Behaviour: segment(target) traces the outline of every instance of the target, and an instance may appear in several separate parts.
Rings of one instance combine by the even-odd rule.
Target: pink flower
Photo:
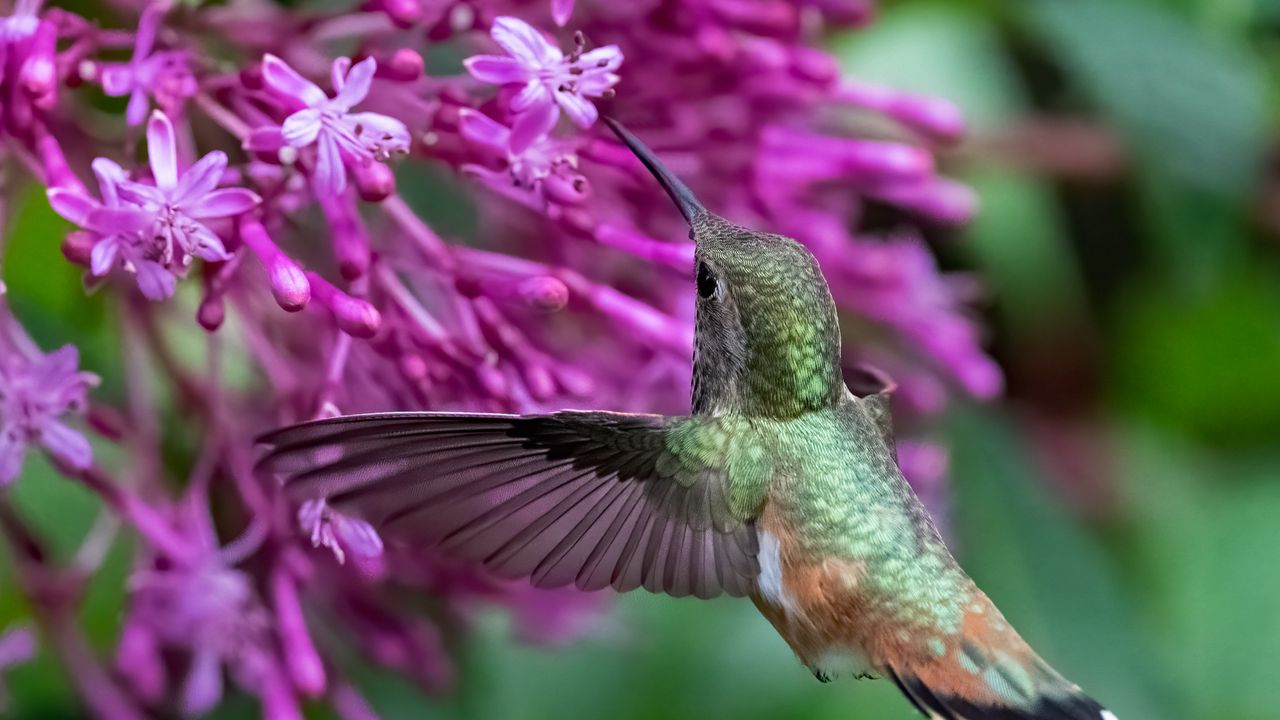
[[[177,279],[168,267],[155,260],[159,255],[154,238],[143,233],[151,227],[152,218],[139,208],[123,205],[119,199],[118,186],[127,179],[124,170],[115,162],[105,158],[96,158],[91,165],[98,179],[102,202],[74,190],[54,187],[46,192],[51,205],[59,215],[96,235],[90,258],[90,272],[97,277],[105,276],[118,262],[135,275],[139,290],[150,300],[163,300],[173,295]]]
[[[96,375],[78,370],[79,355],[75,346],[67,345],[49,354],[32,358],[17,348],[3,347],[0,359],[0,486],[10,484],[21,472],[27,446],[38,442],[54,456],[76,468],[85,468],[92,462],[92,452],[89,442],[83,435],[64,424],[60,418],[66,413],[79,411],[84,405],[88,389],[99,383]]]
[[[511,130],[478,111],[463,108],[459,113],[460,132],[469,141],[497,156],[505,165],[505,172],[495,172],[483,166],[472,164],[464,166],[464,171],[483,180],[499,192],[509,194],[508,189],[513,187],[538,199],[541,205],[550,200],[563,204],[573,204],[586,198],[587,180],[578,171],[578,159],[566,143],[544,135],[536,138],[523,149],[517,150],[513,147]]]
[[[351,66],[349,58],[337,58],[332,65],[332,84],[336,93],[331,99],[316,85],[299,74],[278,57],[267,53],[263,61],[263,77],[268,86],[298,108],[278,127],[258,128],[246,142],[246,147],[256,150],[273,150],[286,145],[300,149],[315,145],[317,154],[312,179],[317,192],[329,195],[338,194],[346,188],[346,162],[363,163],[387,161],[393,154],[408,152],[411,138],[404,124],[395,118],[372,112],[352,113],[351,109],[364,100],[369,93],[377,66],[376,60],[371,57]]]
[[[173,125],[163,112],[154,111],[147,125],[148,157],[155,182],[154,186],[126,180],[119,183],[118,190],[122,199],[141,208],[154,218],[150,233],[161,243],[159,262],[166,265],[176,262],[185,267],[193,256],[209,261],[225,261],[230,257],[218,236],[201,221],[239,215],[258,205],[261,199],[254,192],[241,188],[216,189],[227,164],[227,156],[221,151],[210,152],[180,174]]]
[[[491,36],[511,57],[480,55],[468,58],[464,63],[472,76],[481,81],[501,85],[522,85],[511,103],[511,109],[518,117],[513,129],[512,145],[518,152],[554,127],[562,109],[578,127],[588,128],[598,119],[598,111],[589,99],[606,95],[620,80],[616,72],[625,58],[617,45],[609,45],[585,52],[581,44],[567,57],[532,26],[514,17],[498,17],[493,24]]]
[[[344,563],[347,552],[358,558],[375,558],[383,553],[383,543],[377,531],[367,522],[335,511],[328,507],[324,499],[306,501],[298,509],[297,520],[302,529],[307,532],[314,547],[327,547],[332,551],[339,564]]]
[[[163,107],[173,108],[181,101],[195,95],[197,90],[196,81],[190,67],[188,54],[180,51],[152,52],[160,19],[164,12],[159,5],[149,5],[144,11],[139,21],[132,58],[128,63],[109,64],[104,67],[100,78],[105,94],[114,97],[130,95],[126,113],[127,124],[135,127],[145,119],[148,108],[148,95],[154,95]]]

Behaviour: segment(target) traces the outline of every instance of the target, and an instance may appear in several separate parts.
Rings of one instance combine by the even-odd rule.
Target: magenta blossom
[[[384,162],[394,154],[408,152],[411,138],[404,124],[395,118],[372,112],[352,113],[351,109],[363,101],[369,93],[377,66],[376,60],[370,57],[352,66],[348,58],[338,58],[332,65],[332,84],[336,93],[331,99],[315,84],[304,78],[278,57],[267,53],[263,61],[263,77],[269,87],[298,107],[279,127],[259,128],[246,142],[246,147],[257,150],[276,150],[284,146],[300,149],[315,145],[316,155],[312,176],[316,192],[335,195],[345,190],[347,181],[345,163],[367,165],[375,161]]]
[[[135,275],[139,290],[150,300],[163,300],[173,295],[177,277],[165,266],[156,260],[160,253],[153,251],[156,242],[144,232],[150,228],[151,218],[140,209],[123,205],[119,199],[118,186],[127,179],[125,172],[118,164],[106,158],[97,158],[91,165],[98,180],[102,202],[74,190],[54,188],[47,191],[49,202],[58,214],[88,231],[94,237],[90,261],[90,272],[96,277],[103,277],[118,263]]]
[[[468,58],[464,63],[472,76],[481,81],[501,85],[522,86],[511,102],[511,109],[517,116],[512,139],[512,147],[518,152],[554,127],[562,109],[580,128],[590,127],[598,119],[598,111],[589,99],[605,96],[621,80],[616,73],[624,59],[621,50],[613,44],[585,52],[581,44],[567,57],[537,30],[517,17],[498,17],[493,24],[491,36],[511,57],[480,55]]]
[[[470,164],[463,167],[464,172],[481,179],[498,192],[511,195],[510,188],[538,200],[536,205],[543,206],[549,201],[565,204],[575,204],[586,198],[587,180],[578,170],[578,159],[568,143],[543,135],[519,151],[512,146],[512,131],[480,112],[464,108],[459,114],[460,133],[468,140],[495,155],[505,166],[502,171],[496,172],[480,165]]]
[[[79,356],[75,346],[66,345],[50,354],[33,358],[6,342],[0,356],[0,486],[10,484],[21,472],[26,451],[29,445],[38,443],[59,460],[77,468],[87,468],[93,459],[89,441],[80,433],[67,426],[60,418],[65,414],[79,411],[84,407],[87,391],[99,382],[96,375],[78,370]]]
[[[228,260],[229,256],[220,238],[201,221],[239,215],[255,207],[260,201],[259,195],[242,188],[216,189],[227,165],[227,156],[221,151],[211,151],[185,171],[179,174],[176,142],[172,124],[164,112],[154,111],[147,128],[149,162],[155,182],[154,186],[126,180],[120,183],[118,190],[122,199],[139,207],[154,217],[151,233],[161,242],[160,261],[166,265],[176,262],[185,267],[193,256],[209,261]]]
[[[132,58],[128,63],[104,64],[100,78],[105,93],[111,97],[130,96],[125,117],[131,127],[140,124],[146,117],[149,95],[156,97],[161,106],[173,111],[181,101],[196,94],[197,89],[188,54],[181,51],[153,52],[157,29],[164,12],[159,5],[150,5],[144,11],[139,21]]]

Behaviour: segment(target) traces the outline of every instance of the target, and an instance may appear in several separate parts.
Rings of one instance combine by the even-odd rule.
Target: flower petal
[[[269,53],[264,56],[262,67],[264,81],[279,94],[297,101],[306,106],[313,107],[321,105],[328,101],[327,95],[316,85],[299,74],[281,59]]]
[[[350,126],[354,135],[360,138],[364,144],[374,143],[390,151],[402,149],[407,150],[411,142],[410,136],[406,126],[399,120],[379,113],[365,112],[348,114],[344,119]],[[359,127],[360,133],[354,132]]]
[[[41,444],[51,453],[77,469],[84,469],[92,463],[92,449],[88,440],[80,433],[60,422],[55,420],[50,420],[41,427],[40,438]]]
[[[591,101],[576,94],[561,92],[556,92],[555,96],[557,102],[574,123],[581,128],[588,128],[595,123],[598,118],[598,111]]]
[[[101,277],[107,274],[115,264],[119,254],[119,247],[121,240],[120,235],[110,235],[99,240],[92,248],[90,258],[90,272],[96,277]]]
[[[202,223],[195,222],[184,232],[184,250],[191,255],[207,261],[222,261],[229,260],[230,256],[221,240],[215,233]]]
[[[363,101],[368,94],[373,80],[377,65],[375,58],[369,57],[354,65],[347,74],[343,85],[337,94],[328,105],[346,111]]]
[[[110,97],[120,97],[132,92],[135,85],[135,76],[133,68],[129,65],[113,63],[103,65],[99,78],[104,94]]]
[[[96,200],[80,192],[59,188],[47,189],[47,197],[52,208],[56,213],[65,219],[81,227],[88,227],[88,220],[91,214],[101,206]]]
[[[551,0],[551,11],[552,19],[558,27],[564,27],[572,15],[575,4],[574,0]]]
[[[313,171],[313,182],[315,191],[319,194],[330,195],[337,195],[346,189],[346,173],[336,139],[329,133],[324,133],[319,136],[317,144],[317,157],[315,167]]]
[[[135,87],[132,92],[129,102],[126,108],[125,116],[127,125],[131,127],[135,127],[143,121],[150,106],[149,98],[145,90],[141,87]]]
[[[596,48],[583,54],[576,63],[588,73],[605,72],[614,72],[619,68],[625,58],[618,45],[609,45]]]
[[[152,113],[147,127],[148,155],[151,168],[157,187],[164,191],[172,190],[176,186],[178,177],[177,166],[178,161],[174,129],[170,119],[162,112],[158,110]]]
[[[21,472],[26,451],[26,443],[20,439],[16,430],[7,426],[0,429],[0,487],[6,486],[12,483]]]
[[[52,393],[62,386],[73,380],[79,365],[79,353],[76,346],[67,344],[44,356],[34,367],[31,377],[34,384],[43,390]]]
[[[382,554],[384,547],[383,542],[376,530],[366,521],[336,513],[332,513],[331,522],[336,540],[353,556],[364,558],[376,558]]]
[[[491,36],[497,44],[523,65],[532,69],[537,69],[562,60],[564,55],[558,48],[550,44],[547,40],[536,28],[515,17],[503,16],[494,21],[491,31]]]
[[[138,287],[143,296],[153,301],[161,301],[170,298],[174,293],[176,285],[176,277],[165,267],[155,262],[148,260],[138,260],[133,263],[135,270]]]
[[[495,151],[505,153],[508,149],[511,133],[510,129],[502,125],[488,116],[478,111],[468,108],[459,110],[459,129],[461,134],[470,141]]]
[[[123,207],[107,208],[103,207],[94,210],[90,213],[86,227],[104,235],[142,232],[147,231],[153,226],[154,218],[152,214],[135,207]]]
[[[558,106],[548,98],[548,102],[539,104],[517,117],[511,132],[510,141],[510,150],[513,154],[520,155],[538,139],[547,135],[555,125],[559,118],[560,111]]]
[[[294,113],[287,118],[281,128],[281,133],[285,142],[294,147],[304,147],[314,142],[322,129],[321,111],[313,109],[305,109]]]
[[[533,106],[542,103],[552,103],[551,93],[541,81],[532,80],[518,92],[511,102],[511,111],[518,114],[526,111]]]
[[[117,185],[116,189],[120,200],[138,206],[130,209],[153,208],[163,205],[166,199],[164,194],[156,187],[128,180],[124,180]]]
[[[184,208],[184,212],[187,216],[197,219],[235,216],[246,212],[259,204],[262,200],[255,192],[242,188],[227,188],[215,190],[205,195],[194,203]]]
[[[464,65],[473,78],[481,82],[501,85],[506,84],[523,82],[530,79],[531,74],[518,60],[508,57],[489,55],[478,55],[464,59]]]
[[[274,152],[287,145],[280,126],[264,126],[253,129],[243,143],[243,148],[252,151]]]
[[[119,202],[117,187],[121,181],[127,181],[127,174],[117,163],[107,158],[100,157],[93,160],[91,166],[94,173],[97,178],[103,203],[108,206],[116,206]]]
[[[161,3],[151,3],[146,6],[141,15],[136,32],[134,49],[131,64],[136,64],[149,56],[153,48],[161,16],[165,11]]]
[[[178,184],[171,196],[171,202],[175,205],[183,207],[197,203],[216,188],[221,179],[228,162],[226,154],[221,151],[211,151],[184,172],[179,179]]]

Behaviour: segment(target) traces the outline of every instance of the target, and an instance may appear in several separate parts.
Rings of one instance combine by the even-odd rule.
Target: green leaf
[[[1146,162],[1194,187],[1231,197],[1244,197],[1258,182],[1267,140],[1265,86],[1255,59],[1198,31],[1194,26],[1169,10],[1136,0],[1037,0],[1026,5],[1031,25],[1048,43],[1076,81],[1123,130]]]

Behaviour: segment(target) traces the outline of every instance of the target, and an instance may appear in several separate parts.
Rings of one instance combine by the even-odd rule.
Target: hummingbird
[[[814,256],[794,239],[740,227],[710,212],[649,148],[614,119],[602,119],[659,182],[686,220],[696,247],[696,335],[690,416],[570,410],[534,415],[415,412],[351,415],[298,424],[266,434],[260,466],[282,478],[287,495],[299,500],[324,499],[336,510],[366,519],[389,539],[439,550],[483,565],[503,578],[528,578],[536,587],[631,590],[708,598],[724,595],[749,598],[819,681],[842,677],[889,679],[925,717],[948,720],[1115,720],[1115,716],[1039,658],[959,565],[897,465],[887,383],[870,393],[854,394],[843,379],[838,311]]]

